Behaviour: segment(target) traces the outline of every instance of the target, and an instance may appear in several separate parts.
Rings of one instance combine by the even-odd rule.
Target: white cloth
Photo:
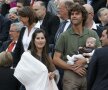
[[[24,50],[27,51],[32,37],[32,35],[36,29],[37,29],[36,24],[35,25],[31,30],[29,33],[28,28],[27,26],[26,28],[23,36],[22,43],[23,41]]]
[[[79,58],[83,58],[83,55],[81,54],[77,54],[79,55],[75,55],[71,56],[67,55],[67,59],[68,59],[67,63],[73,65],[75,61]]]
[[[28,52],[24,52],[22,55],[21,59],[18,64],[16,68],[15,69],[14,76],[25,86],[26,90],[58,90],[56,85],[54,81],[55,80],[49,80],[48,71],[47,67],[45,65],[35,58]],[[53,89],[51,88],[54,86],[55,89]],[[52,86],[50,85],[54,85]]]
[[[63,32],[65,32],[68,28],[71,23],[71,22],[68,18],[67,22],[68,21],[65,26]]]

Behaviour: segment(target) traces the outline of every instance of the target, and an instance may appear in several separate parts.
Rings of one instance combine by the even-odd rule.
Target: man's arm
[[[54,64],[59,67],[63,69],[65,69],[73,71],[81,76],[85,75],[86,71],[85,68],[81,67],[82,68],[76,68],[79,66],[75,65],[72,65],[68,64],[59,57],[61,57],[61,53],[59,52],[57,52],[55,51],[53,59]]]
[[[59,52],[57,52],[55,51],[53,59],[54,64],[63,69],[71,69],[70,66],[73,66],[68,64],[60,58],[61,57],[61,53]]]

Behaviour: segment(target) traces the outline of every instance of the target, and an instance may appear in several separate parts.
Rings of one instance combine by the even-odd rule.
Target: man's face
[[[102,33],[102,35],[100,39],[102,43],[102,46],[104,46],[108,45],[108,35],[106,34],[107,30],[104,30]]]
[[[108,10],[106,9],[105,11],[104,9],[101,13],[101,17],[100,15],[99,20],[103,22],[105,24],[107,24],[108,22]]]
[[[41,6],[39,3],[34,3],[32,7],[35,12],[36,17],[40,20],[42,20],[44,18],[46,10],[45,7]]]
[[[71,21],[73,25],[77,25],[82,24],[83,20],[82,13],[81,12],[73,11],[71,13]]]
[[[10,13],[8,16],[8,17],[10,20],[14,20],[18,18],[18,16],[14,13]]]
[[[16,31],[16,26],[12,25],[11,24],[9,34],[11,39],[16,39],[18,36],[19,34],[20,33]]]
[[[22,10],[20,9],[24,7],[23,6],[22,3],[17,2],[17,11]]]
[[[59,3],[58,8],[58,14],[61,19],[66,20],[64,19],[68,17],[68,11],[65,5],[61,3]]]

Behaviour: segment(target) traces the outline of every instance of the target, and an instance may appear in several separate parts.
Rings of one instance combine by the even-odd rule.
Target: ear
[[[99,17],[97,18],[101,21],[102,20],[101,17]]]

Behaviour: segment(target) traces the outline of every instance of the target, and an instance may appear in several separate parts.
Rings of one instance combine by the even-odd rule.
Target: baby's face
[[[91,39],[88,39],[86,42],[86,47],[94,48],[95,46],[95,41]]]

